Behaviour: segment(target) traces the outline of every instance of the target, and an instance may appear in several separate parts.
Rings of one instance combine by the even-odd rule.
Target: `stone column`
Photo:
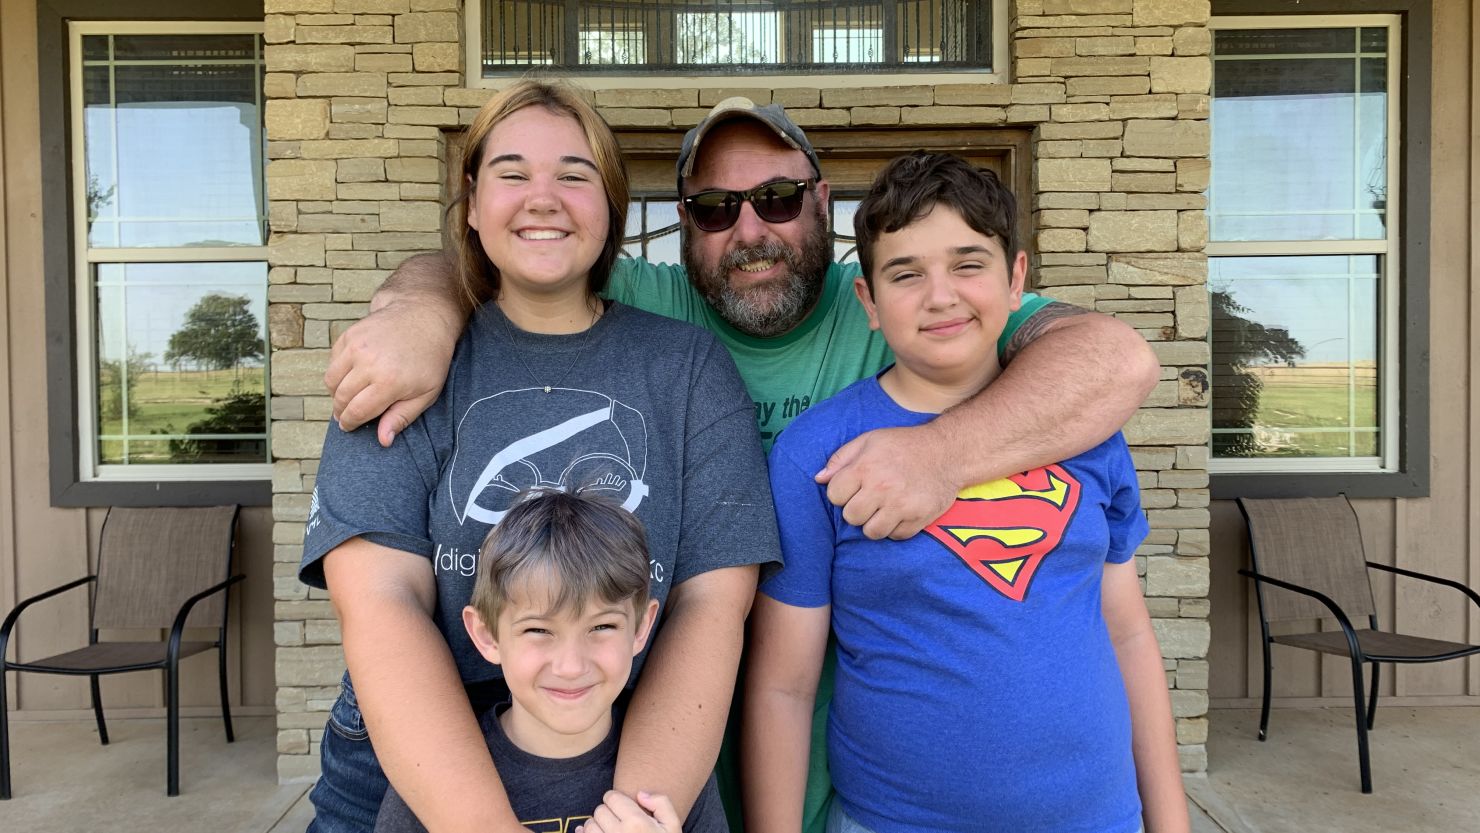
[[[1210,11],[1208,0],[1018,0],[1013,28],[1015,90],[1032,87],[1036,169],[1037,285],[1046,294],[1118,317],[1146,336],[1163,364],[1162,380],[1125,430],[1134,457],[1152,533],[1136,554],[1147,602],[1164,656],[1184,770],[1206,769],[1209,551],[1208,445],[1210,430],[1207,366],[1209,359],[1205,195],[1209,175]]]
[[[448,88],[460,88],[462,13],[459,0],[266,0],[266,117],[271,234],[269,246],[272,447],[274,462],[275,563],[279,778],[285,782],[309,779],[317,775],[318,745],[343,665],[338,624],[325,594],[300,585],[295,575],[320,452],[332,408],[322,383],[332,339],[367,312],[372,292],[408,254],[441,248],[444,129],[459,125],[458,101],[447,99]]]

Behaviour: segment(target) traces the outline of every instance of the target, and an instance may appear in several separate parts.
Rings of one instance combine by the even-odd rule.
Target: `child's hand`
[[[590,820],[577,829],[577,833],[680,833],[681,826],[674,806],[665,795],[653,794],[641,790],[637,795],[636,800],[617,790],[609,790],[604,797],[604,803],[595,810]]]

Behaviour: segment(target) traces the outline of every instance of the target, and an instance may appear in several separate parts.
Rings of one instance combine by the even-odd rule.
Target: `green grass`
[[[265,390],[263,368],[243,368],[239,373],[231,370],[209,371],[150,371],[131,378],[128,393],[134,407],[128,422],[128,435],[133,439],[159,433],[185,434],[191,425],[209,417],[207,408],[230,395],[238,387],[242,392],[261,393]],[[170,462],[167,441],[131,439],[129,446],[130,462]],[[123,463],[123,442],[114,440],[101,442],[100,458],[103,463]],[[100,434],[119,435],[124,433],[123,421],[118,412],[104,416],[100,421]],[[99,389],[99,403],[117,402],[119,392],[110,385]]]
[[[1378,421],[1378,392],[1374,379],[1358,376],[1355,391],[1341,384],[1311,383],[1297,377],[1264,375],[1255,422],[1265,429],[1258,434],[1264,444],[1264,456],[1335,457],[1378,455],[1379,433],[1367,432],[1350,435],[1345,432],[1309,433],[1300,429],[1319,428],[1373,427]]]

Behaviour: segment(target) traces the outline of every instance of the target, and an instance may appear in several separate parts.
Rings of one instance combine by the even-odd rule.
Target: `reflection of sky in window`
[[[1264,326],[1284,329],[1308,351],[1301,363],[1370,362],[1377,360],[1377,325],[1378,283],[1376,256],[1311,256],[1303,257],[1222,257],[1209,260],[1211,290],[1231,293],[1232,300],[1248,310],[1238,314]]]
[[[623,29],[613,31],[584,29],[579,32],[579,64],[623,64],[642,63],[646,61],[644,31]]]
[[[629,211],[629,220],[627,226],[628,239],[643,235],[647,235],[678,223],[677,202],[669,200],[653,200],[644,202],[634,201]],[[676,228],[658,238],[649,238],[644,243],[632,242],[625,244],[624,249],[632,257],[643,257],[651,263],[681,263],[680,235]],[[645,218],[646,226],[642,225]]]
[[[97,318],[99,357],[104,360],[122,359],[126,355],[125,343],[137,354],[151,353],[154,361],[162,365],[170,337],[181,328],[190,309],[206,295],[217,294],[249,298],[248,309],[257,319],[264,339],[266,335],[266,300],[260,288],[266,284],[266,264],[259,262],[215,262],[211,263],[165,263],[101,264],[96,267],[98,303]]]
[[[89,239],[92,246],[262,245],[259,164],[261,119],[255,105],[218,102],[174,103],[86,107],[87,171],[101,193],[114,188],[111,198],[96,207],[99,220],[94,222]],[[112,136],[116,117],[117,139]]]
[[[741,12],[737,13],[681,13],[677,15],[677,63],[778,63],[779,15],[775,12]]]
[[[1209,208],[1212,237],[1216,240],[1379,239],[1385,233],[1376,203],[1386,192],[1385,144],[1386,96],[1381,93],[1358,95],[1345,94],[1231,97],[1214,99],[1212,117],[1213,165]],[[1219,62],[1220,74],[1242,62]]]
[[[850,238],[850,241],[838,240],[834,242],[834,258],[839,262],[857,262],[858,258],[851,239],[854,234],[854,219],[859,202],[858,200],[852,200],[834,199],[832,209],[832,229],[835,233]]]
[[[817,63],[847,63],[878,62],[882,60],[884,43],[883,30],[878,28],[822,28],[813,31],[812,60]]]

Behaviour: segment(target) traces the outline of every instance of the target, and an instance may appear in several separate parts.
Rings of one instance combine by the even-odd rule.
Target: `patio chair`
[[[109,743],[100,695],[99,675],[154,669],[164,670],[167,696],[167,796],[179,795],[179,699],[178,668],[180,659],[214,648],[218,650],[221,706],[227,742],[234,741],[227,693],[225,635],[230,586],[244,578],[231,573],[238,506],[195,508],[114,508],[107,514],[100,537],[97,573],[62,585],[19,602],[0,625],[0,799],[11,799],[8,721],[4,681],[7,670],[90,677],[92,705],[102,745]],[[89,583],[94,585],[88,646],[45,658],[23,662],[5,660],[6,647],[20,614],[33,604]],[[100,629],[168,629],[166,641],[98,641]],[[182,641],[186,628],[215,628],[215,641]]]
[[[1252,568],[1238,571],[1255,582],[1262,637],[1264,675],[1259,740],[1266,740],[1271,698],[1271,645],[1276,643],[1350,658],[1362,793],[1372,793],[1367,732],[1374,727],[1381,663],[1422,663],[1443,661],[1480,653],[1480,646],[1380,631],[1368,571],[1377,570],[1457,589],[1480,607],[1480,594],[1458,582],[1366,560],[1357,517],[1345,495],[1333,498],[1242,499],[1238,501],[1249,530]],[[1334,618],[1341,629],[1313,633],[1271,634],[1271,622]],[[1363,663],[1372,664],[1369,699],[1364,708]],[[1357,628],[1352,621],[1366,616],[1368,628]]]

